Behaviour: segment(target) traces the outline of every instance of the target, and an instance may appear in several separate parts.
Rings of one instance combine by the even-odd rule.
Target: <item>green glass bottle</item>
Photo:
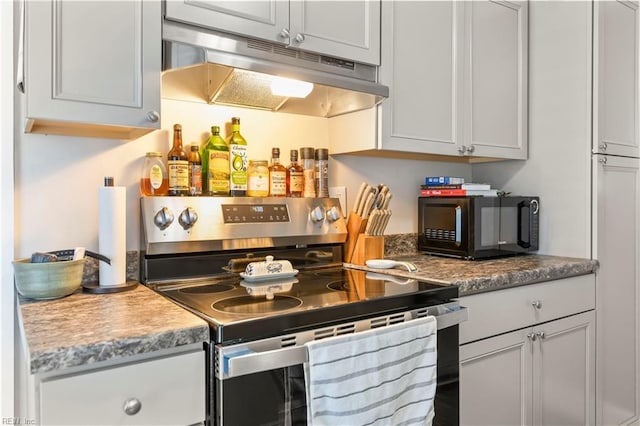
[[[232,132],[228,139],[230,171],[230,196],[245,196],[247,188],[247,142],[240,133],[240,118],[233,116],[231,128]]]
[[[230,181],[229,148],[224,140],[220,135],[220,126],[211,126],[211,135],[206,143],[203,147],[202,164],[203,173],[206,177],[203,178],[203,192],[207,195],[215,195],[228,196],[230,192]]]

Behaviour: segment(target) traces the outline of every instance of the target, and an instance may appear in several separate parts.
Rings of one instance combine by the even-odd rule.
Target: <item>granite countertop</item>
[[[206,322],[142,285],[138,285],[134,290],[120,293],[104,294],[87,294],[79,290],[67,297],[49,301],[36,301],[20,298],[18,313],[23,334],[27,347],[31,373],[41,373],[118,358],[207,341],[209,337],[209,328]]]
[[[388,259],[413,262],[418,268],[418,272],[409,272],[405,269],[398,267],[390,269],[374,269],[346,263],[345,266],[360,269],[447,285],[457,285],[461,296],[547,281],[593,273],[597,270],[598,264],[597,260],[543,255],[525,255],[495,259],[471,261],[420,254],[415,255],[389,256]]]

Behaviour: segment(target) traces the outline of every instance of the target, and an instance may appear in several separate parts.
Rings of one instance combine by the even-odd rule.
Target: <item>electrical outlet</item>
[[[346,186],[338,186],[336,187],[329,187],[329,196],[333,198],[339,198],[340,204],[344,217],[346,217],[347,208],[346,201]]]

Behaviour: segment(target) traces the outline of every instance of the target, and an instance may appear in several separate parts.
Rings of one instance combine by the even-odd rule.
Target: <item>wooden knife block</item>
[[[365,266],[366,261],[370,259],[382,259],[384,256],[384,236],[371,236],[363,234],[359,234],[358,236],[350,263]]]
[[[353,255],[356,245],[358,239],[364,232],[367,224],[367,220],[356,214],[352,212],[349,215],[347,223],[347,240],[344,246],[344,261],[351,264]]]

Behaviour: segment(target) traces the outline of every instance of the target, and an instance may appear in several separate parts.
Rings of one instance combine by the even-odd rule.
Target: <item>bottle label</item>
[[[230,157],[230,191],[246,191],[247,187],[247,148],[245,145],[231,144],[229,153]]]
[[[228,194],[230,189],[229,174],[230,170],[229,161],[229,153],[226,151],[207,150],[208,160],[208,172],[207,174],[209,191],[218,194]]]
[[[190,180],[189,191],[190,195],[202,195],[202,166],[199,164],[195,164],[191,163],[189,168]]]
[[[290,173],[290,192],[293,193],[302,193],[304,189],[304,177],[303,173]]]
[[[188,161],[184,160],[168,160],[167,163],[168,167],[169,183],[169,191],[181,191],[188,192],[189,188],[189,182]]]
[[[269,176],[270,182],[269,187],[270,191],[270,195],[275,196],[286,196],[286,171],[271,171]]]
[[[258,171],[251,174],[249,181],[248,179],[247,195],[252,196],[269,196],[269,176],[268,169],[262,171]]]
[[[155,190],[159,189],[163,182],[164,177],[163,174],[161,167],[159,165],[155,164],[150,169],[149,174],[149,178],[151,187]]]

